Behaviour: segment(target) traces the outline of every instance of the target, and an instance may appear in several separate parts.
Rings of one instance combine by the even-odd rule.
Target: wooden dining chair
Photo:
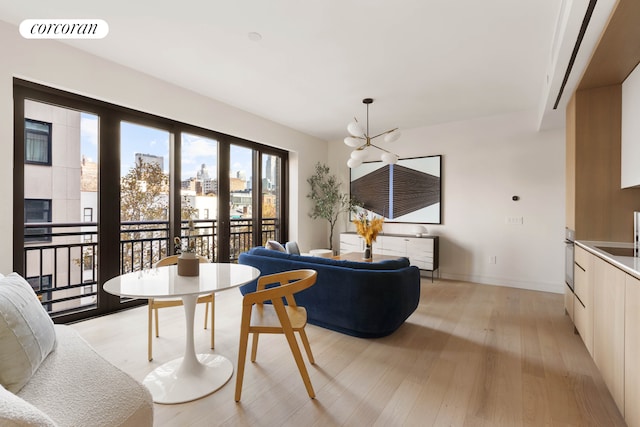
[[[156,337],[159,337],[159,326],[158,309],[163,308],[179,306],[183,305],[182,299],[148,298],[148,359],[150,362],[153,358],[152,353],[152,329],[153,319],[155,316],[155,327]],[[214,314],[215,306],[215,293],[198,296],[197,303],[206,303],[205,310],[204,329],[207,329],[209,309],[209,305],[211,305],[211,320],[210,324],[211,332],[211,349],[214,349],[214,328],[215,318]],[[173,265],[177,264],[179,255],[172,255],[161,259],[153,265],[155,267]],[[198,255],[199,263],[207,263],[210,261],[205,257]]]
[[[298,331],[310,363],[315,364],[307,336],[304,329],[307,322],[307,314],[305,308],[297,305],[295,300],[294,294],[310,287],[316,282],[317,271],[306,269],[290,271],[259,277],[255,292],[244,295],[243,299],[239,349],[236,380],[235,402],[239,402],[241,395],[249,333],[253,334],[251,361],[255,363],[257,352],[259,333],[277,333],[284,334],[287,340],[309,396],[314,399],[315,394],[294,333]],[[263,304],[269,301],[273,304]]]

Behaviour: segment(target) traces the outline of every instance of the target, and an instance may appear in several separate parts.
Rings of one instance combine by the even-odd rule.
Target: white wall
[[[430,233],[440,235],[440,277],[545,291],[564,292],[564,277],[565,141],[564,129],[536,132],[536,114],[532,112],[511,114],[421,128],[402,130],[402,138],[389,145],[381,141],[380,145],[392,150],[402,157],[442,155],[442,188],[443,218],[442,225],[425,225]],[[348,192],[349,170],[346,165],[350,150],[341,140],[329,144],[330,167],[340,176]],[[412,225],[385,223],[384,232],[410,234]],[[508,225],[505,219],[510,216],[523,218],[523,225]],[[353,226],[345,220],[339,222],[340,229],[353,231]],[[514,195],[520,196],[519,202],[511,201]],[[492,256],[496,256],[496,264],[489,263]]]
[[[25,40],[18,34],[18,28],[0,21],[0,105],[0,193],[4,201],[0,207],[0,235],[5,236],[0,242],[0,272],[4,273],[12,271],[12,253],[13,143],[13,76],[142,111],[173,119],[291,151],[290,202],[291,211],[289,238],[298,240],[302,248],[326,246],[327,230],[307,216],[310,206],[307,198],[306,171],[311,171],[316,161],[327,161],[327,143],[267,120],[116,64],[101,59],[56,41],[40,40]]]
[[[422,128],[403,130],[403,137],[392,146],[403,157],[442,154],[443,158],[443,225],[427,225],[430,232],[441,236],[440,264],[442,277],[559,292],[563,292],[564,182],[564,131],[535,132],[535,113],[515,114]],[[317,161],[327,162],[348,187],[349,173],[346,166],[349,150],[341,141],[329,143],[324,142],[261,118],[118,65],[103,60],[55,41],[24,40],[18,34],[17,27],[0,22],[0,56],[0,170],[0,193],[5,201],[0,207],[0,234],[6,237],[0,241],[0,272],[9,272],[12,268],[13,111],[12,78],[17,77],[278,147],[290,151],[290,238],[297,240],[303,250],[326,246],[328,231],[324,221],[310,219],[306,179]],[[409,232],[409,225],[387,224],[384,231],[391,233]],[[505,224],[505,216],[524,216],[524,225],[518,226]],[[351,225],[344,220],[337,224],[342,231]],[[511,201],[512,195],[521,196],[519,203]],[[491,256],[496,256],[497,264],[488,263]]]

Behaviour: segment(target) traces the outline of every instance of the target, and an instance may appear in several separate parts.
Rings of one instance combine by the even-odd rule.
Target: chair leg
[[[156,337],[159,337],[159,325],[158,310],[159,309],[155,308],[155,321],[156,333]]]
[[[259,334],[258,332],[255,332],[251,335],[253,335],[252,347],[251,354],[251,362],[256,362],[258,344]]]
[[[283,304],[281,301],[278,305],[274,300],[273,304],[282,325],[283,331],[286,337],[298,368],[301,375],[307,391],[310,398],[315,398],[315,393],[312,384],[296,339]]]
[[[209,306],[209,302],[206,302],[205,305],[205,310],[204,325],[204,329],[207,329],[208,317]]]
[[[240,333],[238,357],[236,378],[235,401],[240,402],[242,387],[246,359],[246,355],[251,315],[251,306],[247,307],[243,307]]]
[[[315,364],[315,362],[311,349],[306,333],[304,329],[301,329],[298,331],[301,337],[302,342],[308,357],[309,361],[311,364]]]
[[[153,303],[150,299],[148,302],[148,361],[152,361],[153,357],[152,356],[152,329],[153,311],[152,307]]]

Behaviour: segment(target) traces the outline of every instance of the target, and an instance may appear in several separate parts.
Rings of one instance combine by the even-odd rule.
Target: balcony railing
[[[80,223],[25,223],[25,234],[28,238],[24,250],[24,274],[50,315],[56,316],[97,307],[98,281],[98,248],[97,223],[84,222]],[[172,252],[168,249],[174,244],[169,235],[169,223],[165,221],[122,222],[120,232],[120,270],[122,274],[152,267],[161,258]],[[218,261],[218,232],[216,220],[194,220],[195,231],[189,237],[186,220],[181,226],[181,236],[184,243],[189,239],[195,243],[196,252],[214,261]],[[239,254],[253,247],[253,221],[249,219],[232,219],[230,223],[229,246],[229,262],[237,262]],[[276,239],[279,224],[277,218],[262,219],[261,244],[271,239]]]

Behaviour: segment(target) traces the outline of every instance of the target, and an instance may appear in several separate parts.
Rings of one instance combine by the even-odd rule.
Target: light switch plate
[[[513,216],[515,217],[510,216],[508,217],[506,217],[506,224],[515,225],[523,225],[523,217],[521,216]]]

